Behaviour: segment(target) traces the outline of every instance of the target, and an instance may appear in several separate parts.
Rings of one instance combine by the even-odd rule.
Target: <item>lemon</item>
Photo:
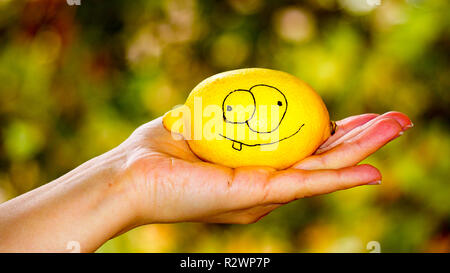
[[[330,135],[334,128],[334,123],[330,123],[329,114],[325,105],[320,96],[308,85],[296,77],[284,72],[274,70],[258,68],[249,68],[230,71],[215,75],[204,80],[191,91],[184,105],[166,113],[163,118],[163,124],[166,129],[174,133],[174,137],[181,135],[185,138],[193,153],[203,160],[231,167],[250,166],[266,166],[278,169],[284,169],[312,154]]]

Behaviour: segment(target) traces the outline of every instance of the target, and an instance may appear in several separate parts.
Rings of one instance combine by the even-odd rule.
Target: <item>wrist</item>
[[[63,176],[32,191],[4,203],[0,206],[0,216],[1,220],[0,232],[3,236],[0,245],[0,250],[19,251],[48,251],[55,252],[66,251],[69,243],[74,242],[78,243],[81,252],[91,252],[119,233],[136,225],[136,215],[131,192],[125,180],[121,180],[126,154],[115,149],[85,163]]]
[[[99,182],[100,203],[104,205],[106,211],[115,223],[115,228],[113,237],[126,231],[140,224],[140,218],[138,198],[136,195],[135,185],[128,175],[127,162],[127,154],[126,150],[118,147],[94,159],[97,161],[94,165],[98,172]]]
[[[122,149],[116,148],[88,161],[54,182],[67,184],[71,188],[68,203],[75,204],[79,221],[88,225],[79,225],[80,233],[85,234],[80,239],[81,247],[82,251],[94,251],[108,240],[136,226],[138,216],[135,204],[134,192],[132,189],[132,185],[126,178],[126,151]]]

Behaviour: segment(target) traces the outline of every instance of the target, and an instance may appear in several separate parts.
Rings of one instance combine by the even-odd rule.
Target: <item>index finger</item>
[[[362,125],[375,118],[379,116],[380,115],[376,114],[369,113],[367,114],[363,114],[355,116],[351,116],[336,122],[337,127],[336,132],[325,141],[321,146],[322,147],[326,147],[341,137],[355,128]]]

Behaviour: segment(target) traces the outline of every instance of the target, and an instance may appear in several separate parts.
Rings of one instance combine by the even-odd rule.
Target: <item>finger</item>
[[[265,202],[270,203],[286,203],[300,198],[329,193],[371,183],[378,183],[381,179],[381,173],[374,167],[370,165],[359,165],[352,167],[344,168],[336,170],[322,170],[310,171],[289,169],[275,173],[268,182]]]
[[[389,111],[391,112],[386,112],[386,113],[380,116],[380,118],[383,117],[383,118],[388,117],[393,119],[397,121],[401,126],[403,130],[406,130],[412,127],[413,125],[413,124],[409,117],[403,113],[395,111]]]
[[[397,121],[390,118],[386,118],[377,121],[364,131],[361,133],[337,146],[333,149],[323,153],[311,156],[294,165],[293,168],[306,170],[325,169],[336,169],[355,165],[367,157],[398,136],[402,133],[402,127]]]
[[[362,125],[375,118],[379,116],[378,114],[374,114],[368,113],[370,114],[365,114],[354,116],[348,117],[342,120],[336,122],[337,127],[336,132],[325,141],[321,146],[321,147],[325,147],[332,143],[350,131],[357,127]]]
[[[329,144],[324,143],[314,154],[319,154],[329,150],[333,148],[343,142],[348,140],[361,133],[375,123],[382,119],[390,118],[398,122],[403,130],[406,130],[412,127],[413,125],[411,121],[405,114],[398,112],[391,111],[393,112],[388,112],[384,114],[374,118],[364,124],[360,126],[355,127],[339,137],[332,142],[328,143]]]

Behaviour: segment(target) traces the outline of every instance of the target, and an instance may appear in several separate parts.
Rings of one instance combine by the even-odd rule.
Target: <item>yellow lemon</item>
[[[284,72],[267,69],[255,68],[249,68],[230,71],[218,74],[204,80],[192,90],[184,105],[166,113],[163,119],[164,127],[174,133],[174,137],[183,135],[192,151],[201,159],[230,167],[249,166],[267,166],[279,169],[283,169],[312,154],[330,135],[334,128],[334,123],[330,123],[329,115],[326,107],[320,96],[310,87],[298,78]]]

